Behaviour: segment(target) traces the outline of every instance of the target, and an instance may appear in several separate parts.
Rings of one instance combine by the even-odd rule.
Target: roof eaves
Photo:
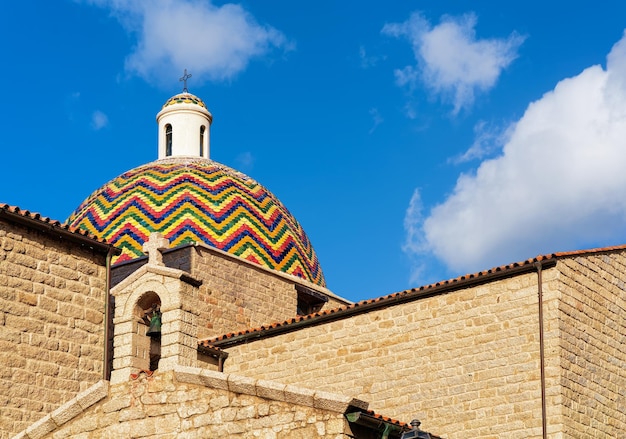
[[[381,437],[398,439],[402,433],[411,429],[411,426],[407,424],[375,413],[368,410],[366,411],[358,411],[347,413],[344,415],[351,424],[356,424],[384,435]]]
[[[564,252],[560,252],[554,253],[554,257],[561,259],[566,257],[579,256],[601,253],[620,251],[626,250],[626,245],[618,245],[620,246],[615,246],[601,247],[583,250],[577,250]]]
[[[207,343],[203,345],[202,341],[198,341],[198,350],[203,353],[212,356],[212,357],[226,359],[230,355],[225,351],[217,347]]]
[[[400,438],[402,434],[413,430],[413,426],[409,424],[378,414],[370,410],[361,410],[348,413],[345,414],[346,419],[351,423],[360,425],[372,430],[375,430],[382,434],[382,437],[395,438]],[[424,431],[422,430],[418,430],[419,432],[424,433],[429,437],[433,439],[441,439],[440,437]],[[419,428],[419,423],[418,421],[417,428]]]
[[[5,217],[6,219],[19,224],[45,232],[57,234],[59,238],[64,238],[81,245],[86,246],[105,253],[110,251],[114,254],[120,254],[121,250],[101,239],[85,231],[71,228],[67,225],[35,212],[31,212],[5,203],[0,203],[0,217]]]
[[[433,296],[511,276],[536,270],[535,264],[540,262],[545,269],[556,264],[556,254],[549,254],[510,264],[432,284],[383,296],[373,299],[364,300],[353,304],[302,316],[295,317],[281,322],[276,322],[259,327],[226,334],[206,340],[201,340],[200,343],[225,348],[241,343],[268,337],[297,330],[305,326],[313,326],[367,312],[372,310]]]

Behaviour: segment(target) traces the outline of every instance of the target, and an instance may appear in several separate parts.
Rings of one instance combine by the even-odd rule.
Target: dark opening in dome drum
[[[156,161],[126,172],[103,186],[86,199],[66,221],[70,226],[90,232],[122,249],[122,254],[115,259],[114,263],[130,260],[143,255],[142,246],[152,232],[159,232],[169,239],[172,247],[193,242],[202,242],[270,269],[281,271],[307,280],[321,286],[325,286],[325,280],[317,257],[306,234],[298,222],[274,195],[254,180],[224,165],[203,158],[171,158]]]

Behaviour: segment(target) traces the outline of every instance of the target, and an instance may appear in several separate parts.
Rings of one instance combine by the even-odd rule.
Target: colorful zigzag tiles
[[[90,232],[122,249],[122,253],[114,262],[126,261],[143,255],[142,246],[152,232],[159,232],[169,239],[172,246],[200,241],[268,268],[301,277],[324,287],[325,281],[316,255],[307,236],[300,225],[276,197],[254,180],[230,168],[209,160],[197,158],[171,158],[150,163],[122,174],[93,193],[67,220],[69,226]]]

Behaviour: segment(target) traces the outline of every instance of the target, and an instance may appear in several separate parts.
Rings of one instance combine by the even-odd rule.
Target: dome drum
[[[158,158],[164,158],[174,156],[210,157],[210,126],[212,122],[212,116],[200,99],[188,93],[183,93],[168,100],[161,110],[157,115],[158,131]]]

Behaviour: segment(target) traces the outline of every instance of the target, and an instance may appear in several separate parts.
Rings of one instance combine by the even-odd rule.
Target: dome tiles
[[[162,108],[165,108],[171,105],[180,104],[195,104],[200,106],[206,109],[206,104],[198,97],[188,92],[184,92],[173,96],[166,101]]]
[[[87,198],[67,220],[68,226],[89,232],[119,247],[123,253],[112,262],[117,263],[143,256],[142,247],[152,232],[159,232],[169,239],[172,247],[193,242],[201,242],[266,267],[299,277],[321,286],[325,286],[325,280],[316,255],[306,234],[298,222],[274,195],[254,180],[239,172],[208,159],[176,157],[158,160],[131,170],[110,181]]]

